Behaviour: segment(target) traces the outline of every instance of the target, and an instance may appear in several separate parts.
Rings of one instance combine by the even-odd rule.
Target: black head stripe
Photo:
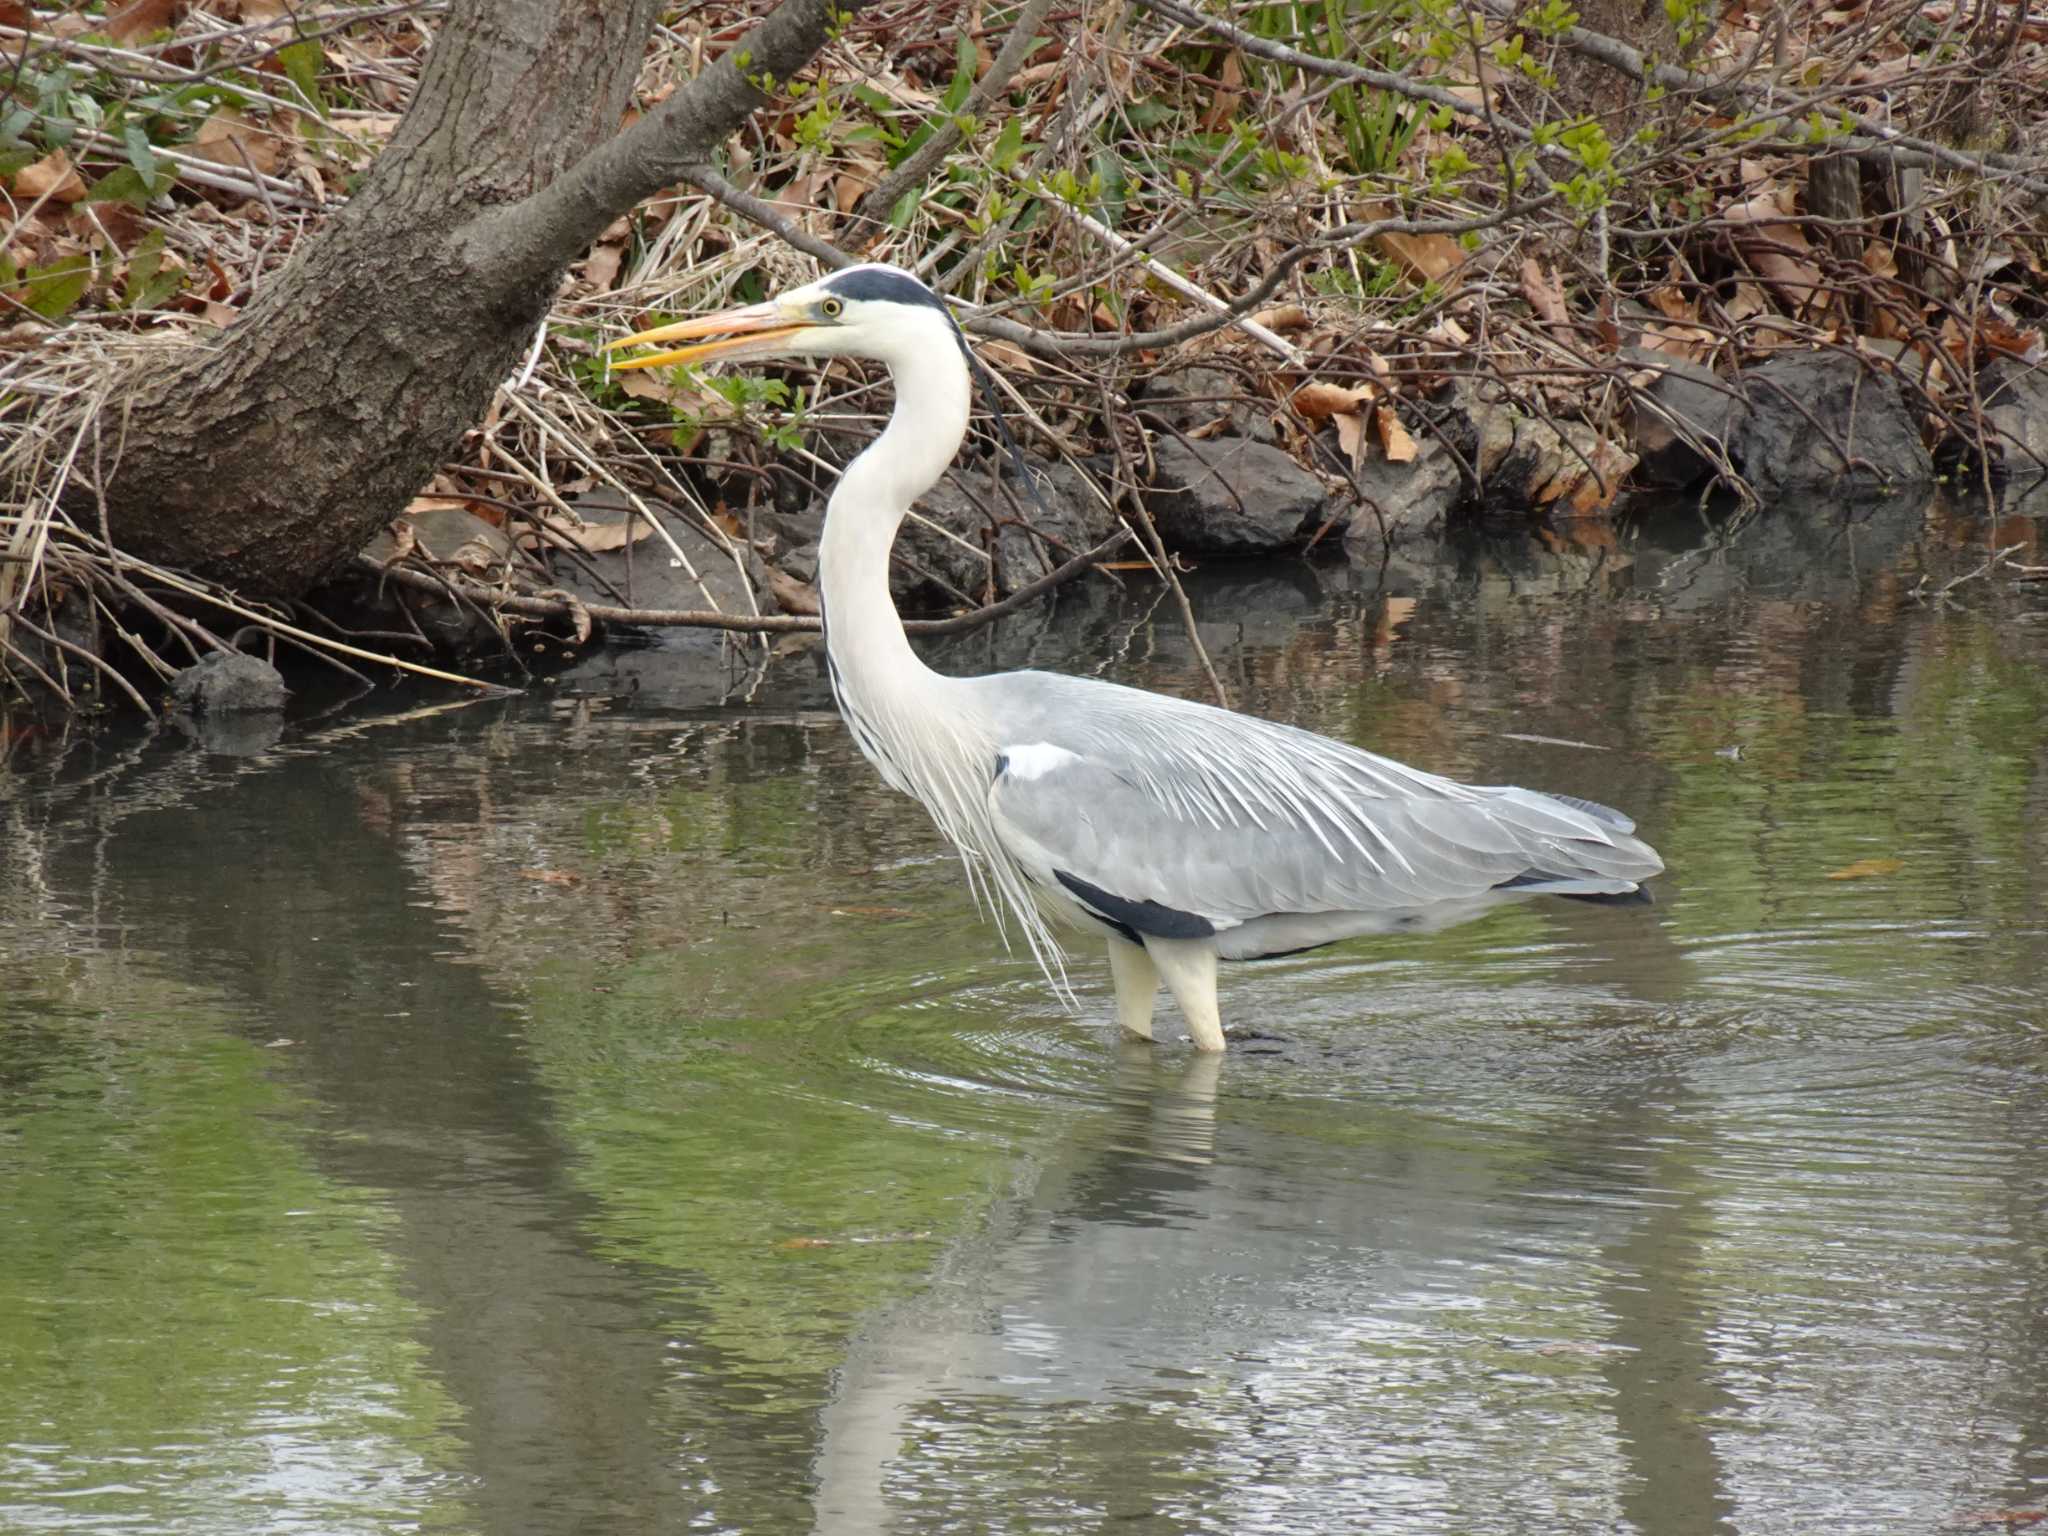
[[[829,292],[851,301],[880,301],[934,308],[945,317],[981,390],[982,396],[1012,465],[1021,473],[1032,502],[1050,518],[1035,475],[1011,430],[992,380],[971,347],[947,303],[911,274],[885,265],[864,265],[840,271],[824,280],[823,287]]]
[[[860,266],[840,272],[826,279],[823,285],[827,291],[852,301],[879,301],[935,308],[951,316],[944,302],[920,281],[907,273],[893,268],[877,266]]]

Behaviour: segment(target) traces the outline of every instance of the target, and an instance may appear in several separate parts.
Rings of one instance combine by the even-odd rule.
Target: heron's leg
[[[1187,1023],[1196,1050],[1218,1052],[1225,1050],[1225,1037],[1221,1028],[1217,992],[1217,953],[1210,940],[1172,940],[1147,937],[1145,947]]]
[[[1146,948],[1112,935],[1107,941],[1110,966],[1115,989],[1118,1018],[1124,1034],[1149,1042],[1153,1039],[1152,1016],[1160,976]]]

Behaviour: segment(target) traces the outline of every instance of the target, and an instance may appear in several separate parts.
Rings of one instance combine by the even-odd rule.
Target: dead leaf
[[[1241,57],[1236,50],[1232,50],[1224,59],[1218,73],[1220,88],[1215,90],[1208,108],[1200,122],[1204,133],[1216,133],[1235,117],[1242,98],[1244,76]]]
[[[1697,315],[1676,284],[1668,281],[1653,288],[1647,296],[1649,303],[1669,319],[1682,322],[1696,319]]]
[[[814,585],[802,581],[778,569],[770,567],[767,573],[769,593],[783,613],[802,616],[817,616],[821,610],[818,592]]]
[[[185,7],[185,0],[131,0],[130,4],[123,6],[107,18],[104,29],[115,41],[124,45],[153,33],[167,30]]]
[[[1290,402],[1299,415],[1312,422],[1354,411],[1377,398],[1379,390],[1373,383],[1355,387],[1346,387],[1319,381],[1311,381],[1300,386],[1290,398]]]
[[[580,527],[573,527],[552,519],[545,521],[545,526],[550,533],[587,553],[603,553],[619,550],[642,541],[654,532],[653,526],[644,519],[635,517],[614,522],[586,522]]]
[[[1895,873],[1903,867],[1903,861],[1897,858],[1881,857],[1872,857],[1856,861],[1837,870],[1828,873],[1825,878],[1832,880],[1848,880],[1878,877]]]
[[[1363,415],[1352,412],[1338,412],[1329,417],[1337,431],[1341,450],[1355,471],[1364,461],[1365,425]]]
[[[325,126],[353,140],[367,144],[380,145],[395,131],[402,118],[397,113],[380,113],[334,119]]]
[[[1592,469],[1581,479],[1569,498],[1568,509],[1574,516],[1585,517],[1606,510],[1618,495],[1626,477],[1639,460],[1637,455],[1604,437],[1597,440],[1588,456],[1592,462]],[[1611,535],[1604,542],[1611,546],[1613,542]]]
[[[412,516],[439,510],[469,510],[465,498],[431,495],[420,495],[411,499],[405,510],[405,515]]]
[[[1639,343],[1644,350],[1700,361],[1711,355],[1716,339],[1712,332],[1697,326],[1651,324],[1644,326]]]
[[[606,242],[594,247],[584,265],[583,274],[586,284],[595,292],[606,292],[611,289],[623,264],[624,249],[622,244]]]
[[[1418,452],[1417,444],[1400,420],[1391,403],[1382,402],[1374,408],[1374,420],[1387,462],[1404,463],[1414,461]]]
[[[275,174],[284,163],[286,149],[277,135],[254,123],[233,109],[220,108],[207,118],[186,147],[189,152],[214,163],[255,170],[266,175]]]
[[[1311,318],[1305,308],[1297,304],[1286,304],[1255,312],[1251,317],[1251,322],[1278,333],[1296,332],[1307,329],[1312,323]]]
[[[1751,318],[1765,311],[1768,306],[1760,288],[1756,283],[1745,280],[1737,283],[1734,293],[1723,307],[1723,311],[1728,321],[1732,324]]]
[[[1798,226],[1784,220],[1783,193],[1766,187],[1747,200],[1728,209],[1724,216],[1737,228],[1732,232],[1735,244],[1758,272],[1793,310],[1800,311],[1823,296],[1821,275],[1810,243]]]
[[[16,172],[13,178],[14,191],[17,198],[32,201],[48,198],[59,203],[76,203],[86,196],[87,188],[64,151],[59,149]]]
[[[914,910],[897,907],[883,906],[848,906],[829,910],[831,916],[858,916],[891,919],[909,918],[917,915]]]
[[[572,887],[583,883],[583,877],[571,872],[541,868],[527,868],[517,871],[521,878],[561,887]]]
[[[688,414],[717,414],[730,412],[730,402],[712,392],[677,382],[672,376],[661,376],[650,370],[613,375],[612,380],[628,397],[662,403]]]
[[[1986,315],[1979,318],[1977,329],[1978,348],[1987,353],[2008,355],[2027,362],[2038,358],[2041,341],[2040,329],[2020,330],[1992,316]]]
[[[875,183],[861,177],[847,173],[841,173],[833,184],[833,203],[836,211],[841,215],[850,214]]]
[[[1521,265],[1520,278],[1522,291],[1537,316],[1555,331],[1568,332],[1571,328],[1571,319],[1561,284],[1553,272],[1543,266],[1533,257],[1525,257]]]
[[[1036,375],[1040,370],[1039,364],[1023,349],[1012,343],[1000,340],[985,340],[977,343],[976,350],[982,355],[1000,362],[1005,369]]]
[[[1454,237],[1438,234],[1417,235],[1389,232],[1375,237],[1382,251],[1412,274],[1428,281],[1449,286],[1447,280],[1464,262],[1467,253]]]

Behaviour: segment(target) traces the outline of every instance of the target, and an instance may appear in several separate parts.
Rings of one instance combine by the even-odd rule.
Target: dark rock
[[[1082,468],[1063,462],[1032,465],[1037,494],[1036,500],[1018,488],[1016,508],[1005,508],[1009,520],[1000,529],[996,551],[1000,591],[1007,593],[1032,582],[1112,535],[1120,521],[1108,505],[1102,489]],[[1030,528],[1017,525],[1019,519],[1029,522]]]
[[[558,641],[532,641],[527,663],[567,695],[633,699],[662,708],[699,708],[717,705],[747,686],[759,664],[759,649],[718,629],[673,627],[645,629],[613,624],[608,643],[573,654]],[[585,556],[583,564],[555,557],[553,570],[563,589],[588,602],[652,609],[720,609],[733,613],[778,611],[766,595],[757,597],[730,552],[692,519],[662,504],[649,504],[682,554],[681,561],[661,535],[650,535],[632,546]],[[586,502],[577,508],[588,517],[604,515]]]
[[[1846,481],[1899,485],[1931,483],[1935,472],[1913,413],[1906,406],[1895,378],[1870,368],[1853,355],[1830,351],[1783,353],[1740,375],[1737,384],[1750,403],[1730,433],[1730,458],[1758,495],[1772,501],[1799,490],[1824,490]]]
[[[431,507],[403,514],[394,522],[409,525],[417,550],[432,561],[457,563],[479,575],[488,575],[492,567],[502,566],[511,555],[511,541],[504,531],[460,507]],[[381,564],[396,554],[397,542],[391,527],[380,531],[363,550],[365,555]]]
[[[443,653],[460,656],[503,650],[499,630],[490,617],[468,604],[459,604],[354,572],[346,572],[323,594],[323,605],[351,628],[403,632],[415,625]],[[431,561],[449,563],[479,580],[494,581],[501,576],[514,551],[507,533],[460,507],[433,507],[403,514],[395,523],[409,526],[416,553]],[[397,555],[400,544],[389,526],[374,537],[362,552],[369,559],[383,565]]]
[[[2015,478],[2030,478],[2048,472],[2048,370],[2012,357],[1997,356],[1980,371],[1978,382],[1988,446]]]
[[[738,613],[752,612],[753,585],[736,564],[732,553],[695,520],[660,502],[642,502],[659,518],[661,531],[643,536],[630,545],[583,555],[573,560],[554,555],[554,573],[562,589],[587,602],[647,609],[718,609]],[[594,522],[618,521],[625,517],[629,505],[614,493],[593,492],[575,503],[578,514]]]
[[[1017,466],[1005,463],[999,487],[984,467],[962,466],[916,502],[916,511],[927,521],[907,520],[898,538],[892,564],[892,590],[905,606],[956,606],[963,596],[976,602],[1017,590],[1107,537],[1118,525],[1099,491],[1084,473],[1066,464],[1029,462],[1037,496],[1023,483]],[[815,579],[815,558],[810,556],[811,572],[802,579]]]
[[[1618,493],[1634,457],[1582,421],[1551,422],[1523,413],[1510,398],[1496,398],[1494,387],[1470,377],[1454,379],[1433,397],[1409,404],[1407,418],[1421,451],[1409,465],[1379,465],[1373,483],[1390,489],[1400,510],[1403,532],[1468,518],[1524,524],[1534,515],[1566,518],[1602,512]],[[1379,536],[1374,528],[1356,530],[1352,542],[1372,548]]]
[[[1345,548],[1355,556],[1375,557],[1389,547],[1444,528],[1464,501],[1471,483],[1464,458],[1435,427],[1410,424],[1419,449],[1414,460],[1397,464],[1377,455],[1359,466],[1353,476],[1363,496],[1363,504],[1351,512],[1343,540]],[[1331,433],[1317,441],[1330,441]]]
[[[1220,419],[1225,422],[1224,432],[1268,444],[1276,442],[1275,403],[1256,394],[1243,378],[1225,369],[1200,364],[1168,368],[1145,379],[1139,403],[1176,429],[1188,433],[1212,426]]]
[[[1638,382],[1630,397],[1628,445],[1638,461],[1632,478],[1636,484],[1653,487],[1687,487],[1715,472],[1711,453],[1725,454],[1736,427],[1750,409],[1741,392],[1705,367],[1688,359],[1631,347],[1622,358]],[[1644,381],[1641,376],[1645,371],[1655,376]]]
[[[173,676],[168,687],[175,708],[199,716],[245,714],[282,711],[289,693],[277,668],[259,658],[237,652],[223,652],[210,655]]]
[[[1329,497],[1322,483],[1281,450],[1243,438],[1223,437],[1207,441],[1160,440],[1155,447],[1156,476],[1145,494],[1147,507],[1167,544],[1196,554],[1247,555],[1298,550],[1321,528],[1329,514]]]

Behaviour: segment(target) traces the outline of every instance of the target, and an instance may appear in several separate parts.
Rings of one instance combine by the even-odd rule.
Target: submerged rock
[[[172,703],[180,710],[200,717],[282,711],[289,692],[279,671],[265,660],[238,652],[215,653],[174,675],[169,686]]]

